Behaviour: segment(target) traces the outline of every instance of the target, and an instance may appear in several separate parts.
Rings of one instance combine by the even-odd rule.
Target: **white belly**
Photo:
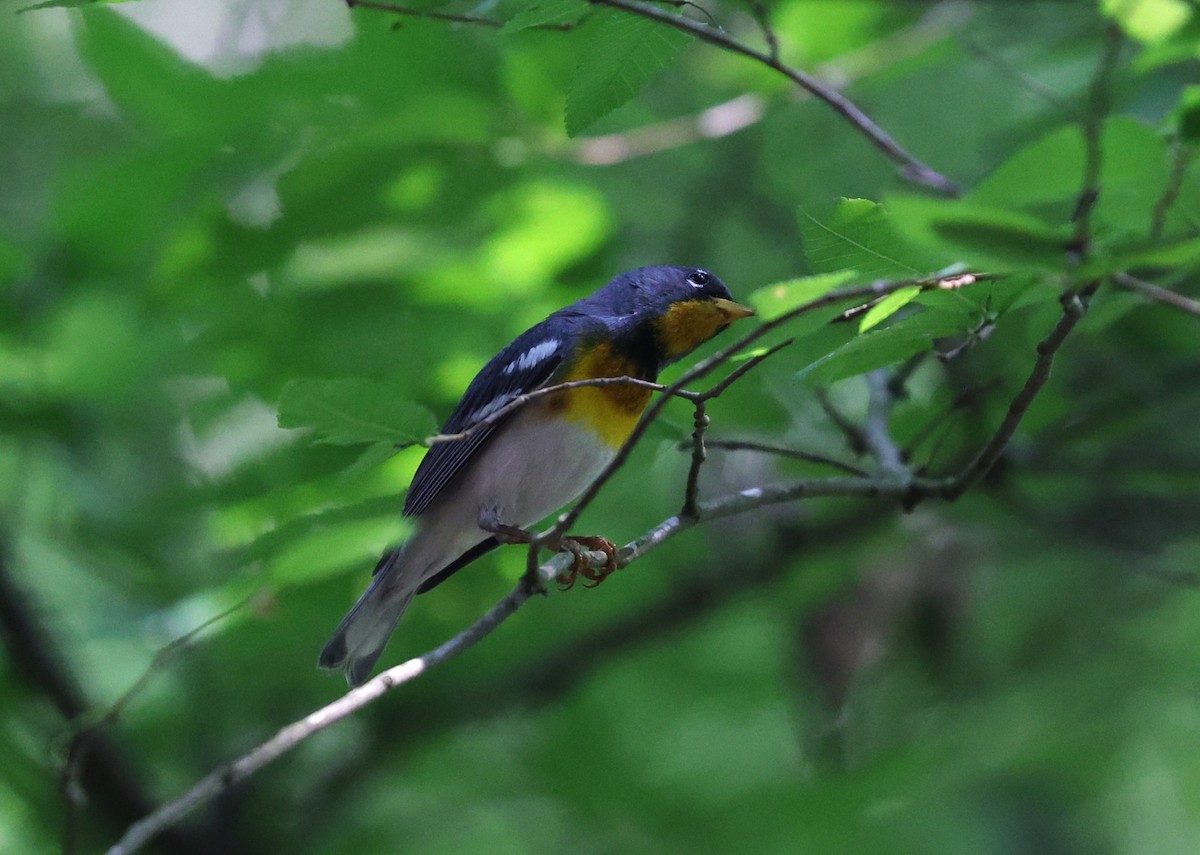
[[[584,490],[613,457],[616,451],[584,426],[561,418],[544,418],[537,413],[519,414],[486,443],[480,457],[445,491],[420,518],[417,532],[406,547],[405,575],[415,584],[433,575],[451,561],[491,535],[479,527],[480,514],[494,510],[496,519],[505,524],[526,528],[568,504]]]

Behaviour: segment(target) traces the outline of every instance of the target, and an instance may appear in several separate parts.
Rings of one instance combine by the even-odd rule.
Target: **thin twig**
[[[704,41],[756,61],[786,76],[802,88],[826,103],[858,129],[873,145],[901,168],[901,174],[905,179],[944,195],[955,196],[959,192],[956,184],[912,155],[855,104],[840,92],[805,72],[782,63],[778,57],[778,44],[773,31],[763,17],[758,18],[770,50],[763,53],[735,39],[722,29],[681,16],[667,13],[651,5],[633,0],[588,0],[594,5],[603,5],[652,20],[690,34]],[[377,0],[345,0],[350,8],[362,7],[405,16],[500,28],[506,24],[503,20],[470,15],[426,11]],[[566,31],[576,27],[571,23],[534,25],[531,29]],[[685,2],[670,5],[696,5]]]
[[[1091,282],[1077,294],[1071,294],[1064,298],[1062,315],[1052,332],[1037,347],[1037,356],[1033,369],[1022,388],[1013,399],[1001,424],[990,440],[960,474],[944,481],[939,490],[941,497],[953,502],[981,480],[1000,458],[1035,398],[1049,377],[1055,355],[1071,331],[1087,311],[1087,301],[1095,291],[1099,282]]]
[[[923,350],[908,358],[901,366],[891,373],[888,383],[888,393],[896,400],[908,398],[907,384],[915,372],[930,354],[930,350]]]
[[[801,87],[829,105],[862,133],[874,146],[902,168],[901,173],[907,180],[946,195],[957,195],[959,189],[951,180],[929,167],[906,150],[851,101],[839,92],[809,74],[785,64],[768,54],[757,50],[735,39],[723,30],[711,27],[684,17],[670,14],[638,0],[588,0],[594,5],[602,5],[646,18],[689,34],[709,43],[758,62],[786,76]]]
[[[306,738],[478,643],[572,563],[572,555],[562,552],[521,579],[515,589],[475,623],[434,650],[385,671],[345,696],[279,731],[275,736],[233,761],[220,766],[179,797],[132,825],[107,855],[128,855],[196,809],[292,749]],[[765,506],[814,497],[896,498],[910,504],[922,498],[954,499],[975,483],[997,459],[1048,374],[1053,355],[1086,309],[1080,294],[1065,302],[1063,317],[1050,336],[1040,344],[1033,374],[1011,405],[1009,415],[984,450],[960,475],[950,479],[913,478],[911,482],[865,477],[805,480],[745,489],[708,502],[697,502],[695,515],[675,514],[618,551],[617,567],[624,568],[678,534],[700,523],[739,514]],[[684,374],[679,385],[702,376],[757,336],[753,333]],[[861,288],[836,291],[807,305],[864,296],[868,292]],[[607,565],[608,556],[598,551],[584,551],[581,556],[595,570]],[[756,330],[757,334],[788,317],[782,316]],[[670,397],[665,395],[656,402],[660,409]],[[639,426],[649,423],[645,416]]]
[[[197,808],[294,748],[308,737],[352,713],[386,693],[465,651],[484,638],[519,608],[548,581],[564,571],[573,557],[563,552],[546,564],[541,580],[522,579],[512,591],[470,627],[433,650],[391,668],[333,702],[278,731],[275,736],[238,758],[215,769],[178,798],[166,804],[130,827],[118,842],[108,850],[108,855],[127,855],[141,848],[161,831],[173,825]],[[606,558],[603,553],[588,553],[588,558],[602,564]]]
[[[777,62],[779,61],[780,50],[778,38],[770,22],[768,10],[762,0],[749,0],[748,4],[768,47],[768,54],[771,60]]]
[[[870,472],[830,457],[806,451],[750,441],[715,440],[706,438],[706,447],[730,451],[750,451],[790,458],[810,463],[828,466],[858,477],[869,477]],[[680,444],[682,448],[690,447],[690,442],[685,441]]]
[[[684,502],[680,514],[686,517],[694,517],[698,514],[697,505],[699,472],[706,459],[705,433],[711,422],[706,413],[706,405],[704,400],[695,401],[694,422],[694,428],[692,436],[692,457],[686,482]]]
[[[756,355],[745,362],[726,377],[706,391],[696,394],[694,400],[701,401],[707,401],[719,397],[733,384],[770,357],[794,343],[795,338],[790,338],[771,347],[762,353]]]
[[[1200,317],[1200,302],[1170,290],[1125,273],[1117,273],[1112,276],[1112,281],[1121,287],[1136,291],[1151,299]]]
[[[1075,224],[1075,231],[1068,253],[1068,261],[1081,258],[1088,253],[1091,236],[1091,216],[1101,191],[1100,182],[1102,167],[1101,139],[1104,124],[1111,106],[1110,84],[1112,75],[1118,61],[1123,41],[1123,34],[1119,25],[1114,22],[1107,27],[1103,50],[1089,87],[1089,106],[1082,124],[1085,146],[1084,172],[1081,189],[1072,219]]]
[[[578,519],[609,479],[622,467],[650,424],[657,419],[672,396],[693,382],[707,375],[735,355],[777,328],[804,314],[824,308],[846,300],[877,297],[914,285],[920,285],[923,290],[960,288],[978,281],[977,275],[968,273],[942,278],[895,281],[878,281],[865,285],[835,289],[783,313],[749,332],[741,339],[696,364],[671,385],[649,406],[613,458],[584,491],[573,506],[559,518],[557,524],[534,539],[530,546],[529,568],[536,564],[535,554],[540,547],[554,545]]]
[[[833,402],[824,388],[817,388],[814,394],[816,400],[826,415],[842,434],[850,451],[856,455],[862,455],[867,449],[867,444],[861,428],[843,414]]]
[[[1191,146],[1177,140],[1172,143],[1172,161],[1170,173],[1166,184],[1154,207],[1149,237],[1154,241],[1160,240],[1164,232],[1167,218],[1180,193],[1192,155]]]

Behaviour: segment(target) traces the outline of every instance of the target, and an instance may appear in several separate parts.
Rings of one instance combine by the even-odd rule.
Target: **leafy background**
[[[385,546],[403,537],[402,494],[422,452],[390,445],[430,431],[488,356],[527,326],[630,266],[674,262],[708,266],[767,314],[837,283],[971,266],[1009,275],[971,290],[921,297],[867,331],[810,318],[787,329],[800,339],[712,405],[713,438],[762,440],[853,459],[853,450],[817,404],[817,388],[857,420],[867,404],[862,372],[967,342],[961,357],[920,362],[893,417],[893,433],[918,465],[949,473],[996,428],[1072,282],[1125,269],[1196,295],[1200,178],[1195,159],[1200,12],[1185,0],[1028,3],[780,0],[766,5],[785,60],[835,82],[920,158],[962,185],[961,201],[923,195],[843,120],[772,71],[650,22],[575,1],[418,7],[508,22],[501,28],[347,8],[330,0],[150,1],[0,13],[0,545],[5,655],[0,661],[0,850],[102,849],[142,812],[343,690],[314,667],[316,654]],[[1200,396],[1196,319],[1105,284],[996,473],[955,505],[807,501],[692,530],[604,585],[535,601],[481,646],[306,743],[156,845],[161,852],[547,852],[791,851],[1192,853],[1200,836],[1199,597]],[[690,414],[681,406],[654,432],[584,518],[584,527],[624,542],[673,512],[681,497]],[[412,656],[461,630],[507,591],[521,572],[521,550],[500,551],[418,601],[384,661]],[[1062,255],[1089,155],[1084,133],[1101,91],[1111,108],[1096,135],[1103,157],[1091,252],[1077,270]],[[65,789],[61,773],[75,716],[92,723],[140,678],[165,644],[219,616],[193,645],[160,659]],[[715,453],[701,481],[705,496],[824,470],[747,452]],[[761,46],[751,6],[703,4],[733,36]],[[750,111],[738,132],[697,133],[700,111],[732,102]],[[1125,34],[1116,62],[1097,88],[1096,71],[1111,24]]]

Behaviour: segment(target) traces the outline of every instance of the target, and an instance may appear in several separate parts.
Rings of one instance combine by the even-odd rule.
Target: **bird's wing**
[[[466,431],[510,403],[516,397],[545,385],[567,357],[569,348],[566,324],[556,335],[554,326],[544,322],[520,336],[489,362],[474,379],[442,430],[447,435]],[[479,428],[464,439],[433,445],[422,461],[414,477],[406,498],[404,515],[421,515],[471,459],[478,454],[489,437],[512,417],[511,413],[496,422]]]

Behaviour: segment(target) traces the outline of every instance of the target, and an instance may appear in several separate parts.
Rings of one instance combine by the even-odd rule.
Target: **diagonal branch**
[[[1086,313],[1088,300],[1098,286],[1098,282],[1092,282],[1081,290],[1079,294],[1069,294],[1064,298],[1062,315],[1051,333],[1037,345],[1037,356],[1033,369],[1022,388],[1013,399],[1000,426],[991,439],[961,473],[941,483],[939,491],[942,498],[951,501],[955,500],[981,480],[1000,458],[1034,400],[1049,377],[1055,356],[1068,335]]]
[[[945,195],[957,195],[958,189],[954,182],[925,164],[906,150],[854,103],[840,92],[805,72],[787,65],[770,53],[765,53],[735,39],[723,30],[683,17],[671,14],[639,0],[589,0],[592,4],[605,6],[643,17],[692,35],[703,41],[753,60],[784,75],[805,90],[826,103],[853,125],[879,150],[894,162],[901,166],[901,173],[907,180]]]
[[[1133,276],[1127,273],[1118,273],[1113,275],[1112,279],[1114,283],[1121,287],[1138,292],[1151,299],[1184,311],[1193,315],[1200,316],[1200,302],[1176,292]]]
[[[881,474],[892,477],[907,478],[909,473],[904,461],[902,452],[891,435],[889,427],[890,416],[894,400],[889,373],[886,369],[878,369],[867,374],[869,393],[867,416],[862,433],[863,439],[879,466]]]
[[[535,567],[538,548],[554,545],[575,524],[585,508],[592,502],[606,483],[624,465],[633,449],[649,427],[661,414],[670,398],[695,381],[704,377],[758,340],[799,316],[852,299],[874,299],[917,284],[923,290],[953,290],[992,278],[986,274],[964,273],[951,276],[898,281],[881,280],[865,285],[835,289],[793,308],[762,324],[732,344],[696,364],[673,383],[650,405],[614,457],[585,490],[569,511],[562,515],[552,528],[532,540],[527,567]]]
[[[108,851],[108,855],[129,855],[200,806],[252,775],[312,735],[475,645],[567,569],[575,557],[561,552],[542,565],[535,564],[512,591],[470,627],[428,653],[397,665],[324,707],[280,730],[275,736],[240,757],[215,769],[182,795],[130,826],[123,837]],[[900,479],[881,477],[838,477],[800,480],[745,489],[708,502],[695,501],[694,514],[675,514],[618,551],[617,566],[625,568],[676,535],[702,523],[776,504],[817,497],[891,498],[909,505],[923,498],[953,499],[977,482],[999,456],[1048,375],[1052,357],[1087,308],[1083,300],[1091,293],[1086,291],[1065,301],[1063,318],[1039,348],[1034,370],[994,438],[963,472],[951,479]],[[697,365],[668,387],[640,422],[622,449],[625,454],[669,399],[671,391],[708,374],[740,350],[794,316],[843,300],[878,295],[913,283],[881,283],[833,291],[775,318]],[[578,504],[554,528],[536,538],[529,554],[536,557],[538,546],[545,545],[582,510]],[[585,551],[580,556],[597,570],[606,565],[610,557],[599,551]],[[593,495],[617,467],[611,467],[590,485]]]

